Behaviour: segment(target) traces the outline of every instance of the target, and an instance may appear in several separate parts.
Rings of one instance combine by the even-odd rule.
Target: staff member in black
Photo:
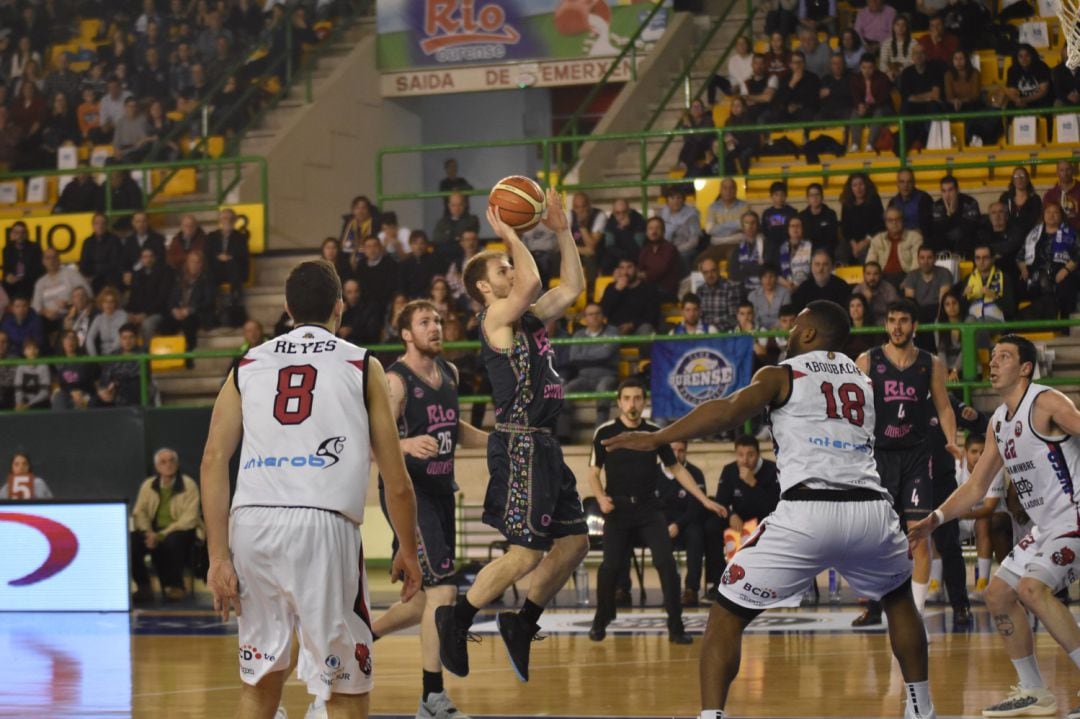
[[[705,550],[705,526],[706,514],[700,502],[696,501],[677,479],[664,468],[659,468],[657,491],[674,549],[686,551],[686,576],[680,602],[683,607],[698,607]],[[704,474],[701,469],[687,460],[687,443],[680,441],[669,444],[678,463],[683,466],[693,479],[703,494],[707,494]]]
[[[589,635],[591,640],[600,641],[606,636],[606,627],[616,616],[614,597],[616,576],[636,533],[647,544],[660,579],[668,619],[669,639],[674,644],[688,644],[692,641],[685,631],[681,615],[679,581],[666,520],[656,492],[656,468],[659,461],[691,495],[710,511],[725,515],[726,510],[707,498],[667,445],[651,451],[617,450],[609,452],[601,443],[624,432],[635,431],[658,431],[659,427],[642,419],[646,395],[645,385],[634,377],[620,382],[617,398],[620,416],[599,426],[594,435],[590,466],[590,483],[605,518],[603,541],[604,554],[598,577],[597,609]],[[606,467],[607,487],[601,483],[600,472]]]

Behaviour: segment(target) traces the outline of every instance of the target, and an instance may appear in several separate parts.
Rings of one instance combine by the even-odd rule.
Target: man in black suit
[[[236,227],[236,214],[232,209],[226,208],[219,213],[219,228],[208,234],[205,246],[206,254],[208,258],[211,281],[214,288],[228,284],[228,298],[219,313],[221,323],[235,327],[241,326],[245,320],[242,298],[242,289],[249,273],[249,256],[248,233]]]
[[[169,308],[169,300],[173,285],[174,275],[163,260],[159,258],[153,248],[147,244],[142,247],[137,268],[133,274],[131,282],[131,292],[125,308],[130,322],[139,326],[144,348],[148,349],[151,340]]]
[[[108,220],[104,214],[98,213],[92,217],[92,235],[84,241],[78,265],[81,273],[88,279],[94,292],[98,292],[106,286],[119,287],[122,277],[123,270],[122,251],[123,247],[120,238],[108,230]]]
[[[138,272],[142,267],[141,257],[143,249],[150,249],[154,253],[157,265],[164,265],[165,259],[165,240],[164,236],[151,228],[148,215],[145,211],[139,211],[132,216],[132,232],[123,241],[123,281],[126,286],[132,286],[133,273]]]
[[[3,265],[3,287],[9,297],[23,296],[29,298],[33,293],[34,284],[44,273],[41,247],[30,240],[27,225],[21,221],[17,221],[11,227],[2,253]]]

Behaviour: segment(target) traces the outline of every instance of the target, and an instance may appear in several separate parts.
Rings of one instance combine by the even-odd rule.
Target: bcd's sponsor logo
[[[775,590],[756,587],[748,583],[744,583],[742,587],[743,591],[762,599],[774,599],[778,597],[778,594]]]

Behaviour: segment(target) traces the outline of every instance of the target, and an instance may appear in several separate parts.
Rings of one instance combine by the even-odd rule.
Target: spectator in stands
[[[51,107],[43,126],[42,135],[42,156],[49,164],[53,162],[60,147],[67,145],[74,145],[79,142],[81,135],[76,118],[64,93],[58,92],[47,97],[51,97]]]
[[[766,56],[759,53],[754,53],[751,65],[752,73],[750,77],[744,81],[739,93],[745,102],[747,120],[738,124],[753,124],[768,110],[779,86],[779,79],[768,72]],[[733,101],[732,113],[734,117],[734,105]],[[727,125],[732,124],[730,117]]]
[[[359,251],[364,238],[370,235],[377,235],[380,229],[380,224],[371,202],[366,196],[360,195],[352,199],[351,206],[351,214],[344,216],[343,227],[340,236],[342,250],[347,256]]]
[[[134,48],[128,44],[126,32],[118,31],[113,34],[110,44],[98,49],[99,58],[103,60],[110,71],[115,72],[118,66],[133,67],[135,63]]]
[[[382,306],[375,303],[363,301],[360,284],[354,279],[350,278],[343,283],[343,299],[345,303],[345,308],[337,334],[355,344],[362,345],[374,344],[380,341],[380,333],[384,315]]]
[[[1013,169],[1008,189],[1000,196],[1000,202],[1005,206],[1009,225],[1025,236],[1042,220],[1042,201],[1032,184],[1027,169],[1021,166]]]
[[[243,287],[248,277],[250,264],[249,247],[249,235],[247,231],[236,226],[237,218],[235,211],[228,207],[219,212],[219,227],[207,236],[204,247],[209,261],[209,276],[212,291],[223,285],[228,285],[228,293],[220,314],[222,324],[234,327],[240,327],[245,319],[242,296]]]
[[[74,106],[78,97],[80,85],[80,76],[69,68],[69,59],[66,52],[61,52],[56,54],[53,60],[53,70],[46,75],[43,91],[46,97],[54,97],[58,93],[62,93],[70,106]]]
[[[728,278],[743,287],[743,292],[748,292],[760,283],[760,266],[764,259],[764,248],[765,242],[764,235],[760,232],[758,216],[751,210],[746,210],[742,216],[741,221],[742,233],[737,245],[731,249],[728,255]]]
[[[1012,107],[1021,108],[1041,108],[1052,107],[1054,98],[1051,89],[1051,72],[1034,47],[1029,44],[1024,43],[1019,45],[1012,64],[1006,74],[1006,95]]]
[[[443,268],[461,259],[461,251],[459,241],[462,234],[468,230],[479,232],[479,221],[477,217],[469,213],[466,198],[460,193],[454,192],[447,199],[447,212],[436,223],[431,242]]]
[[[400,281],[400,264],[388,255],[383,245],[375,235],[370,235],[364,239],[362,246],[362,255],[352,274],[360,282],[361,296],[363,301],[376,307],[379,315],[384,317],[398,289]]]
[[[270,339],[265,333],[265,331],[261,323],[253,319],[248,319],[242,328],[243,342],[240,347],[240,352],[245,353],[249,350],[262,344]]]
[[[726,71],[724,75],[715,75],[711,80],[707,90],[707,99],[710,106],[715,105],[717,90],[729,96],[737,93],[742,84],[752,76],[752,61],[753,55],[751,41],[745,36],[740,35],[735,41],[732,51],[727,60]]]
[[[205,256],[201,250],[193,250],[188,253],[183,266],[177,273],[169,299],[169,311],[164,317],[159,327],[162,334],[184,333],[187,350],[191,352],[197,345],[198,330],[213,328],[214,293],[205,271]]]
[[[14,410],[19,411],[49,408],[49,393],[51,386],[50,370],[48,365],[35,363],[40,354],[40,348],[36,339],[28,337],[23,340],[23,356],[27,363],[18,365],[15,371],[15,401]]]
[[[853,27],[861,39],[867,53],[876,54],[881,44],[891,39],[892,28],[896,13],[894,8],[885,4],[883,0],[866,0],[866,6],[858,10]]]
[[[862,40],[853,28],[846,28],[841,35],[839,52],[843,55],[846,69],[850,72],[859,72],[862,58],[867,53],[867,49],[863,47]],[[874,53],[870,53],[872,58]]]
[[[196,62],[191,65],[190,72],[190,84],[180,91],[180,97],[192,101],[192,107],[199,101],[204,99],[209,94],[210,86],[206,78],[206,72],[204,64]],[[180,109],[180,104],[178,101],[178,109]]]
[[[72,292],[77,286],[89,291],[90,287],[82,276],[73,267],[61,265],[58,251],[49,247],[43,254],[43,261],[45,272],[35,283],[31,304],[32,308],[42,319],[46,336],[51,336],[59,329],[68,309]]]
[[[879,69],[888,76],[891,81],[895,83],[904,69],[914,64],[913,49],[918,44],[912,38],[907,17],[903,15],[897,15],[893,21],[890,38],[881,45],[879,60]]]
[[[674,301],[681,277],[679,253],[674,245],[665,238],[665,221],[659,217],[651,217],[646,223],[646,240],[642,248],[638,263],[645,282],[655,286],[661,301]]]
[[[763,329],[776,329],[779,323],[780,308],[791,303],[791,293],[787,286],[777,283],[780,276],[780,268],[771,263],[762,264],[760,273],[761,281],[760,286],[750,292],[747,300],[753,307],[759,326]]]
[[[190,44],[183,42],[178,42],[175,47],[175,52],[169,68],[169,95],[174,98],[178,97],[181,92],[192,84],[192,69],[194,62]]]
[[[123,250],[121,241],[117,236],[108,230],[107,220],[104,214],[96,213],[92,220],[93,234],[84,241],[79,262],[79,270],[90,282],[94,293],[109,285],[119,286],[123,271]]]
[[[981,212],[977,201],[969,195],[960,192],[958,181],[952,175],[946,175],[940,182],[942,198],[935,201],[933,208],[933,224],[929,242],[934,247],[936,252],[952,252],[967,258],[972,256],[972,245],[977,236],[979,225],[981,221]]]
[[[820,42],[816,29],[811,24],[801,23],[798,31],[799,43],[799,50],[803,55],[805,63],[805,70],[820,79],[824,77],[829,71],[832,52],[827,43]]]
[[[23,136],[22,130],[11,121],[9,109],[4,103],[2,82],[0,82],[0,170],[8,171],[20,164],[20,148],[22,144]]]
[[[196,51],[203,63],[210,63],[218,59],[218,37],[225,37],[231,46],[234,40],[233,33],[223,26],[223,19],[218,11],[210,11],[203,17],[207,26],[199,33],[195,46]]]
[[[1015,309],[1012,285],[1007,275],[995,266],[991,249],[987,244],[976,243],[974,249],[974,269],[964,283],[963,296],[968,304],[967,320],[972,321],[1001,322],[1012,319]],[[989,346],[988,338],[979,345]]]
[[[837,4],[836,0],[800,0],[798,7],[798,17],[802,26],[807,26],[825,31],[832,35],[836,35],[836,26]]]
[[[831,256],[825,250],[819,250],[814,253],[811,263],[811,279],[802,283],[792,294],[792,302],[797,312],[802,310],[809,302],[820,299],[827,299],[847,307],[847,301],[853,289],[843,280],[833,274],[833,265]]]
[[[812,253],[812,245],[810,241],[804,238],[802,220],[796,215],[789,220],[787,227],[787,239],[780,247],[777,256],[779,272],[779,283],[792,292],[809,276]]]
[[[787,186],[785,182],[778,181],[771,183],[770,190],[771,206],[762,211],[761,220],[765,241],[764,246],[764,261],[778,262],[782,246],[788,241],[788,224],[791,219],[797,217],[798,212],[787,203]]]
[[[891,283],[883,281],[882,266],[875,261],[867,261],[864,266],[863,281],[854,288],[853,293],[862,294],[868,301],[871,322],[876,325],[883,325],[887,314],[888,305],[895,301],[900,299],[900,295]]]
[[[396,259],[403,258],[408,252],[408,241],[411,230],[407,227],[400,225],[396,211],[383,212],[380,218],[381,222],[381,227],[378,237],[390,255]],[[360,259],[360,253],[354,253],[354,258]]]
[[[683,487],[664,468],[659,467],[657,492],[668,524],[668,531],[674,549],[686,551],[686,577],[680,601],[683,607],[698,607],[703,561],[706,550],[704,532],[705,514],[700,503],[693,499]],[[702,492],[706,493],[705,477],[701,469],[686,460],[687,442],[673,442],[670,446],[677,460],[691,476]]]
[[[13,223],[8,232],[8,238],[2,254],[3,266],[3,274],[2,285],[8,296],[12,298],[19,295],[30,297],[36,282],[44,272],[42,261],[42,250],[38,244],[29,240],[29,233],[26,223],[20,220]]]
[[[129,321],[137,326],[140,330],[144,347],[149,348],[150,342],[168,311],[174,275],[151,247],[144,245],[141,251],[139,263],[134,271],[126,307]]]
[[[923,235],[917,230],[905,230],[903,213],[899,208],[890,206],[885,213],[885,230],[875,235],[871,240],[866,259],[878,263],[882,270],[885,279],[899,289],[906,275],[918,268],[918,250],[923,244]]]
[[[567,212],[571,232],[573,236],[585,270],[588,286],[592,285],[599,268],[604,248],[604,231],[607,221],[607,215],[598,208],[592,206],[590,198],[584,192],[576,192],[572,199],[571,207]]]
[[[627,200],[620,198],[614,201],[611,214],[608,218],[604,230],[603,253],[600,269],[601,274],[611,274],[621,259],[637,260],[645,240],[645,221],[641,213],[631,208]],[[532,251],[539,267],[541,256],[551,268],[555,268],[558,255],[554,252],[546,252],[540,253]]]
[[[0,499],[11,500],[28,500],[49,499],[54,496],[45,481],[34,474],[29,455],[21,451],[16,451],[12,457],[9,473],[6,482],[0,488]]]
[[[453,296],[449,285],[444,276],[440,276],[433,278],[428,294],[425,298],[430,300],[435,307],[441,317],[448,317],[453,314],[457,314],[462,309]]]
[[[825,72],[820,77],[819,100],[817,118],[824,120],[845,120],[851,118],[855,110],[855,105],[851,94],[852,78],[841,53],[837,53],[830,56]]]
[[[72,362],[53,365],[56,376],[57,386],[51,397],[51,407],[55,410],[85,409],[94,390],[94,378],[97,368],[91,363],[71,361]],[[85,354],[80,346],[79,339],[74,331],[67,330],[63,332],[59,343],[61,356],[68,358],[77,358]]]
[[[109,192],[112,211],[116,212],[124,210],[142,210],[145,206],[142,190],[132,177],[129,170],[114,170],[109,173],[109,183],[102,189]],[[131,221],[129,213],[119,217],[114,223],[114,229],[125,234],[131,230]],[[104,198],[100,202],[100,207],[105,207]],[[105,164],[113,164],[111,157]]]
[[[716,136],[712,133],[695,134],[682,137],[683,144],[678,157],[678,166],[684,169],[692,168],[699,164],[713,144]],[[704,102],[696,98],[680,120],[677,129],[691,130],[713,128],[714,124],[712,113],[707,111]]]
[[[35,168],[41,166],[36,151],[42,140],[42,133],[47,116],[47,109],[45,99],[35,83],[28,81],[23,81],[15,94],[16,99],[9,107],[10,119],[13,125],[19,128],[24,138],[23,146],[26,150],[24,162]]]
[[[541,282],[545,287],[550,282],[550,278],[559,272],[559,259],[557,234],[551,230],[543,223],[539,223],[526,232],[520,234],[521,239],[532,254],[540,272]],[[606,264],[608,258],[608,254],[605,247],[604,259]],[[610,270],[606,270],[602,268],[601,272],[610,274]],[[642,237],[644,224],[642,220]],[[634,252],[635,260],[638,253]],[[616,258],[612,263],[617,264]]]
[[[154,475],[146,479],[140,487],[132,514],[131,553],[133,578],[138,588],[132,600],[139,604],[153,601],[153,594],[144,558],[149,554],[167,601],[180,601],[187,595],[184,586],[184,570],[190,562],[191,549],[201,524],[199,487],[192,478],[179,472],[179,461],[177,452],[164,446],[154,453]]]
[[[900,287],[905,297],[915,302],[920,312],[916,320],[921,323],[933,323],[938,315],[941,301],[950,288],[953,281],[952,274],[946,269],[935,264],[935,254],[933,248],[923,243],[917,251],[917,267],[908,273]]]
[[[933,215],[933,200],[929,194],[916,187],[916,178],[911,168],[903,168],[897,174],[897,193],[889,202],[889,208],[895,207],[901,211],[903,218],[903,226],[905,230],[914,230],[919,232],[924,238],[929,236],[932,229]]]
[[[28,298],[21,295],[16,295],[12,299],[9,311],[0,321],[0,328],[8,338],[9,350],[12,355],[21,356],[23,343],[26,339],[31,339],[38,343],[39,348],[44,342],[44,331],[41,319],[31,306]]]
[[[971,63],[968,54],[958,49],[954,54],[944,77],[945,83],[945,98],[947,110],[957,112],[975,112],[987,109],[982,98],[981,73]],[[1002,124],[1000,118],[975,118],[964,120],[965,144],[972,147],[979,147],[996,143],[1002,133]]]
[[[727,131],[722,133],[725,153],[723,172],[727,174],[745,174],[749,172],[751,161],[760,148],[761,134],[752,128],[762,112],[752,112],[751,109],[767,107],[763,105],[748,107],[749,97],[732,97],[730,105],[730,114],[724,126]],[[746,127],[751,129],[741,130],[732,128]],[[770,96],[776,90],[768,90]]]
[[[139,68],[134,78],[135,89],[138,96],[145,98],[160,98],[169,96],[169,76],[168,69],[162,62],[159,49],[154,46],[149,46],[143,56],[145,60]]]
[[[737,190],[734,180],[730,178],[722,178],[720,185],[720,191],[715,201],[708,206],[707,213],[707,231],[712,245],[726,245],[737,241],[741,236],[741,228],[740,219],[748,206],[746,202],[737,198],[736,194]]]
[[[770,37],[777,35],[784,38],[795,33],[798,23],[797,10],[799,6],[798,0],[767,0],[761,3],[761,9],[766,10],[764,30],[765,34]]]
[[[41,64],[41,57],[40,52],[33,48],[30,36],[26,34],[22,34],[16,41],[16,49],[3,59],[10,59],[9,71],[6,76],[13,82],[22,77],[24,70],[29,63]]]
[[[621,260],[617,266],[613,275],[613,280],[605,289],[600,303],[605,317],[616,329],[620,335],[639,334],[652,334],[659,325],[660,313],[660,302],[657,289],[653,283],[646,281],[639,275],[637,263],[630,260]]]
[[[947,381],[959,381],[963,358],[962,345],[962,335],[959,328],[949,330],[941,330],[936,333],[936,341],[937,353],[947,371]],[[941,309],[937,318],[937,323],[959,325],[964,321],[961,296],[956,292],[951,290],[942,297]]]
[[[702,319],[702,306],[701,297],[691,292],[687,292],[680,301],[681,321],[668,333],[673,335],[696,334],[711,334],[719,331],[717,327]]]
[[[120,299],[116,290],[111,287],[106,287],[98,293],[97,300],[100,312],[93,320],[90,325],[85,344],[89,355],[106,355],[114,353],[119,346],[119,334],[120,328],[128,323],[128,316],[126,311],[120,308]]]
[[[206,236],[193,215],[188,214],[183,216],[180,223],[180,231],[172,237],[168,244],[166,252],[166,263],[174,270],[179,270],[185,266],[187,256],[193,251],[204,251]]]
[[[409,299],[417,299],[426,297],[434,277],[444,272],[445,266],[438,254],[430,252],[428,238],[425,232],[421,230],[414,230],[410,236],[409,242],[411,251],[410,256],[399,264],[399,280],[398,285]],[[363,289],[363,279],[360,285]]]
[[[843,241],[840,247],[840,260],[858,264],[864,261],[872,237],[885,229],[884,220],[884,209],[875,184],[865,173],[857,172],[849,176],[840,195],[841,209],[841,234]]]
[[[869,327],[870,310],[869,305],[865,297],[859,293],[853,293],[848,301],[848,312],[852,329]],[[864,352],[881,343],[877,333],[851,333],[843,352],[854,361]]]
[[[659,208],[657,215],[662,221],[664,230],[664,239],[675,247],[683,263],[688,266],[696,254],[700,245],[702,231],[699,211],[696,206],[686,204],[686,199],[682,189],[676,185],[669,185],[664,192],[666,200],[665,205]],[[647,246],[648,236],[648,225],[646,225],[646,244],[643,249]]]
[[[147,132],[145,119],[139,112],[138,103],[134,97],[128,97],[124,106],[124,114],[116,123],[112,142],[116,156],[122,162],[131,163],[140,161],[146,154],[152,141]]]
[[[440,180],[439,187],[439,192],[453,192],[460,193],[475,189],[465,178],[458,175],[458,165],[456,159],[452,158],[447,158],[444,162],[444,168],[445,176]],[[451,212],[449,205],[450,196],[443,196],[444,211],[444,215],[449,215]],[[467,196],[462,195],[465,199],[465,213],[469,214],[469,202]]]
[[[1018,263],[1021,280],[1027,283],[1028,294],[1032,299],[1031,313],[1033,317],[1042,318],[1069,317],[1076,307],[1080,275],[1076,271],[1080,264],[1080,244],[1077,240],[1077,233],[1065,220],[1064,212],[1059,204],[1051,200],[1044,202],[1043,222],[1035,227],[1026,238],[1022,262]]]
[[[320,247],[320,255],[321,259],[328,261],[334,266],[340,280],[343,284],[352,274],[352,269],[348,260],[342,255],[338,240],[334,237],[330,236],[325,238]]]
[[[753,368],[755,372],[762,366],[774,364],[778,361],[778,348],[775,342],[771,342],[771,338],[762,337],[754,340],[752,347],[754,353]],[[735,332],[752,333],[763,329],[756,321],[753,305],[747,301],[739,303],[736,313],[736,321]]]
[[[824,204],[824,191],[821,184],[816,182],[809,184],[806,191],[807,207],[800,211],[798,216],[802,221],[804,234],[811,242],[813,252],[824,248],[831,256],[835,253],[837,243],[839,239],[839,222],[835,211]]]
[[[0,365],[0,410],[10,410],[14,408],[15,372],[15,366]],[[16,357],[11,350],[9,337],[3,327],[3,321],[0,319],[0,359],[12,359]]]
[[[95,303],[91,301],[91,293],[82,286],[72,289],[70,306],[63,320],[63,330],[68,331],[74,331],[78,336],[80,348],[84,346],[90,325],[98,313]]]
[[[462,311],[467,311],[470,306],[470,301],[464,285],[463,274],[463,268],[472,257],[480,251],[480,246],[478,233],[471,231],[462,233],[459,243],[461,247],[462,255],[460,262],[453,263],[447,270],[445,277],[453,303]]]
[[[900,113],[904,115],[921,115],[939,113],[945,108],[944,77],[944,66],[927,61],[925,49],[916,44],[911,47],[912,64],[901,72],[897,84],[901,100]],[[916,147],[925,148],[928,142],[929,130],[929,122],[911,122],[906,125],[909,148]]]
[[[875,56],[867,51],[860,59],[857,72],[852,77],[850,89],[854,108],[853,119],[891,116],[894,112],[891,94],[891,84],[887,76],[878,70]],[[885,126],[881,124],[871,124],[864,145],[860,141],[865,126],[853,127],[850,131],[850,152],[857,152],[861,148],[867,152],[873,152],[881,132]]]
[[[86,87],[81,90],[81,102],[76,109],[76,119],[80,135],[80,142],[95,144],[107,143],[111,137],[109,133],[102,131],[101,124],[100,104],[93,89]]]
[[[1058,203],[1062,209],[1065,218],[1073,230],[1080,230],[1080,184],[1075,179],[1075,165],[1069,160],[1060,160],[1057,164],[1056,171],[1058,180],[1057,184],[1045,193],[1042,201],[1044,207],[1051,202]]]
[[[1067,66],[1066,61],[1068,54],[1068,44],[1062,44],[1059,62],[1051,71],[1051,79],[1055,106],[1074,106],[1080,104],[1080,68],[1071,69]]]
[[[108,78],[106,85],[106,94],[100,99],[99,108],[100,127],[103,135],[112,138],[117,124],[124,118],[126,100],[131,97],[131,92],[122,89],[119,79],[113,75]]]
[[[703,322],[716,327],[723,331],[730,330],[734,325],[734,317],[741,295],[741,288],[737,283],[721,277],[716,260],[707,256],[700,260],[698,268],[704,280],[696,294],[700,302]]]
[[[131,285],[131,273],[139,270],[141,266],[142,251],[147,248],[152,250],[159,265],[163,265],[165,261],[165,240],[163,235],[152,228],[149,221],[149,215],[143,210],[132,215],[132,232],[123,241],[123,283],[126,287]]]
[[[955,53],[958,49],[957,37],[945,33],[944,18],[940,15],[932,15],[929,20],[929,32],[918,40],[924,49],[928,61],[937,61],[946,65],[952,62]]]
[[[568,368],[573,377],[565,385],[565,392],[605,392],[614,391],[618,385],[619,344],[576,344],[569,347]],[[618,337],[619,333],[616,328],[608,324],[601,305],[597,303],[588,303],[581,315],[581,325],[573,334],[574,338]],[[568,441],[572,440],[577,403],[568,403],[559,417],[558,436]],[[596,423],[600,424],[608,420],[611,404],[609,400],[598,400],[596,408]]]
[[[98,202],[101,196],[101,190],[84,163],[80,163],[79,167],[82,171],[75,175],[73,179],[66,184],[52,210],[53,214],[82,213],[93,212],[99,208]]]
[[[175,127],[175,123],[166,116],[163,102],[156,98],[150,102],[146,119],[146,129],[150,142],[148,150],[149,156],[154,159],[164,161],[174,161],[179,155],[179,146],[174,140],[169,138]]]
[[[801,122],[813,120],[818,113],[821,87],[819,76],[807,69],[805,55],[800,49],[790,54],[789,73],[781,81],[774,101],[773,110],[770,114],[770,120],[784,122]]]

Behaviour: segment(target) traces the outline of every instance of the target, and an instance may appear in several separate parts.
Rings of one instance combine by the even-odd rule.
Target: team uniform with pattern
[[[903,584],[912,573],[907,541],[885,489],[881,486],[874,459],[874,408],[871,382],[850,359],[840,353],[818,351],[802,354],[781,363],[791,374],[791,392],[787,401],[770,409],[770,422],[774,439],[781,494],[776,510],[761,522],[756,533],[733,555],[718,585],[722,601],[751,612],[771,607],[805,591],[815,575],[830,567],[839,571],[859,594],[876,600]]]
[[[1074,494],[1074,482],[1080,467],[1080,438],[1071,436],[1043,437],[1036,433],[1031,423],[1032,408],[1037,397],[1051,388],[1031,383],[1011,418],[1005,403],[998,407],[991,419],[991,428],[1005,467],[1015,487],[1020,503],[1034,524],[1033,529],[1023,537],[999,568],[997,575],[1015,588],[1022,576],[1032,576],[1056,592],[1077,580],[1077,558],[1080,553],[1080,499]]]
[[[510,543],[547,551],[558,537],[587,533],[587,528],[574,474],[565,464],[561,447],[554,432],[564,393],[562,381],[553,366],[554,353],[542,321],[531,312],[525,312],[515,330],[512,346],[504,350],[492,347],[485,332],[481,331],[481,356],[491,384],[496,426],[488,439],[488,466],[490,477],[484,505],[483,521],[501,532]],[[484,327],[486,311],[480,314],[480,326]]]
[[[234,367],[234,379],[241,398],[243,433],[239,471],[230,519],[230,547],[239,583],[243,613],[238,616],[241,679],[254,685],[268,672],[288,669],[293,632],[301,639],[298,673],[310,692],[325,700],[333,693],[356,694],[369,692],[373,682],[371,621],[360,534],[369,474],[370,432],[366,398],[368,351],[342,340],[321,326],[301,325],[248,351]]]

